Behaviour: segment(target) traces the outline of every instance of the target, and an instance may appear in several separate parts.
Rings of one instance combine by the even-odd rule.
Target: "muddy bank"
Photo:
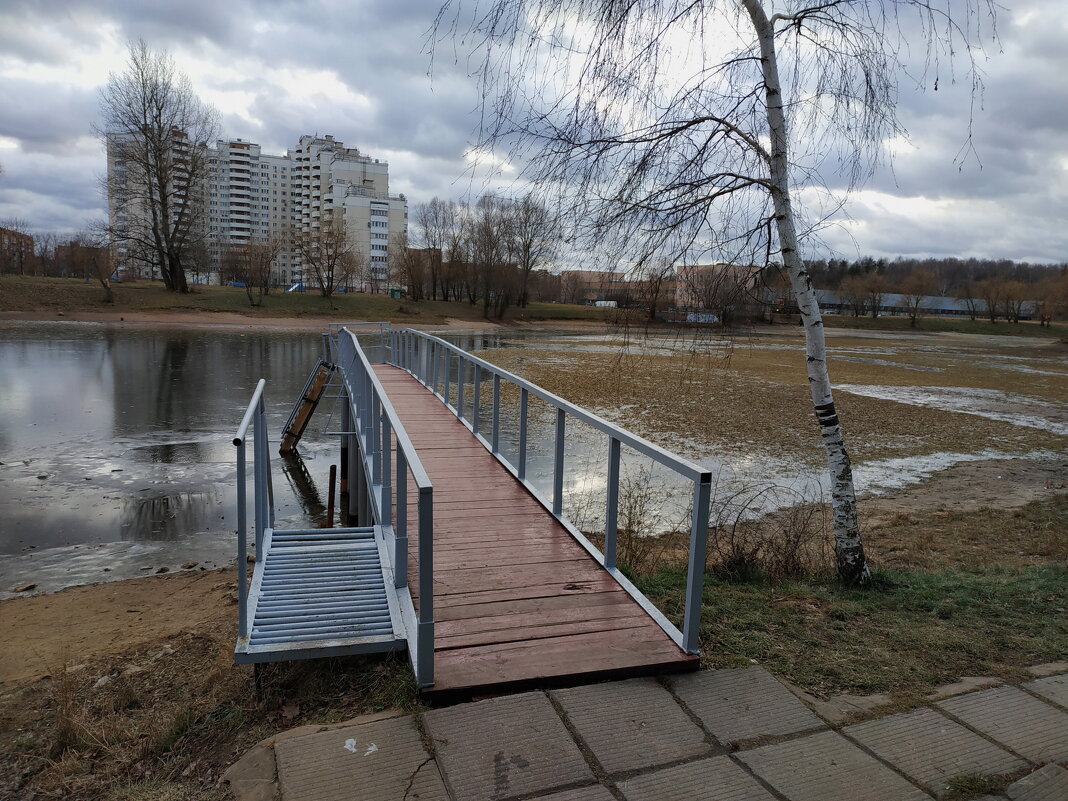
[[[196,570],[189,572],[68,588],[60,592],[0,601],[0,641],[8,645],[0,651],[0,688],[7,689],[24,682],[65,670],[102,656],[123,654],[140,647],[162,641],[183,632],[233,619],[236,627],[235,580],[232,570]]]

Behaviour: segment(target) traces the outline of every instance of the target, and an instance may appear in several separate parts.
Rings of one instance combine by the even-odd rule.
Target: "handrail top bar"
[[[419,458],[418,454],[376,373],[366,357],[355,333],[347,331],[353,342],[355,350],[377,393],[379,401],[388,418],[399,447],[405,455],[408,468],[421,495],[432,488],[432,484]]]
[[[251,422],[257,406],[262,398],[266,382],[262,377],[258,382],[241,422],[233,439],[233,444],[238,447],[242,445],[246,436],[247,429]]]
[[[537,397],[567,412],[579,420],[588,424],[692,480],[707,483],[711,481],[711,471],[702,467],[691,461],[678,456],[645,439],[630,432],[546,390],[468,352],[438,337],[416,329],[405,329],[440,344],[496,375],[509,381]]]

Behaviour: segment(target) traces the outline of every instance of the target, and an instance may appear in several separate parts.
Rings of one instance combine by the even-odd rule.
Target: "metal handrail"
[[[536,385],[471,354],[441,338],[413,329],[391,331],[393,364],[405,370],[433,392],[482,443],[586,549],[629,592],[685,652],[697,653],[699,649],[699,630],[712,477],[711,471],[676,455]],[[694,483],[685,610],[682,632],[670,621],[616,568],[621,444],[644,455]],[[599,551],[563,514],[564,437],[568,415],[609,436],[604,552]],[[529,396],[543,400],[555,409],[553,500],[547,502],[526,478]],[[500,382],[515,384],[520,391],[517,464],[511,464],[500,451]],[[480,431],[481,389],[484,376],[492,376],[491,432],[488,438]],[[471,419],[465,418],[466,375],[472,375]],[[456,406],[451,403],[452,357],[456,357]]]
[[[356,335],[349,329],[338,330],[336,342],[352,433],[359,445],[359,467],[364,473],[371,513],[387,539],[391,540],[395,589],[407,591],[408,523],[408,478],[410,474],[417,490],[419,608],[414,640],[409,634],[409,644],[417,681],[421,686],[430,686],[434,682],[433,553],[433,486],[401,421]]]
[[[261,558],[265,530],[274,526],[275,516],[264,398],[265,379],[260,378],[232,441],[237,450],[237,507],[238,523],[237,532],[238,542],[237,583],[239,614],[239,640],[247,640],[249,634],[247,610],[248,585],[247,580],[247,515],[246,444],[249,425],[253,426],[254,524],[254,536],[257,558]]]

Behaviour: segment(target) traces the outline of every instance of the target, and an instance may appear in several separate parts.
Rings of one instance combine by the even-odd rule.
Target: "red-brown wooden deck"
[[[403,370],[379,364],[376,371],[434,486],[435,682],[432,693],[487,691],[529,683],[562,681],[581,676],[633,674],[697,668],[697,657],[685,654],[651,618],[518,481],[475,438],[435,396]],[[418,605],[414,502],[410,511],[410,584]]]

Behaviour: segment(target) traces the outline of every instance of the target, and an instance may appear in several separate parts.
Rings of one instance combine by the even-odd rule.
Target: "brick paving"
[[[327,730],[292,732],[256,746],[224,776],[237,800],[328,801],[335,798],[406,799],[413,801],[815,801],[921,801],[942,795],[956,776],[996,776],[1001,791],[973,801],[1068,801],[1068,712],[1065,707],[1068,673],[1049,675],[1025,683],[972,691],[901,713],[840,727],[815,715],[767,671],[751,668],[702,672],[664,680],[637,679],[509,696],[427,711],[418,717],[371,718]]]

